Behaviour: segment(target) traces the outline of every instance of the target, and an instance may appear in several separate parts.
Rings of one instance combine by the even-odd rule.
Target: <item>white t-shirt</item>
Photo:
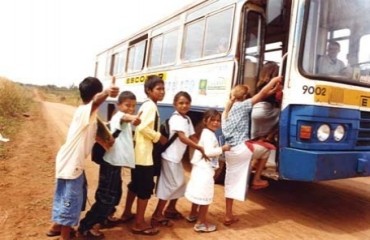
[[[182,116],[177,112],[175,112],[171,117],[169,121],[170,134],[169,139],[177,132],[180,131],[184,133],[186,137],[188,137],[195,134],[194,128],[192,123],[189,117],[187,116]],[[183,156],[183,155],[186,150],[187,145],[181,142],[180,138],[176,138],[175,140],[161,155],[163,159],[176,163],[180,163]]]
[[[91,114],[92,105],[92,101],[85,105],[79,106],[75,112],[71,123],[68,131],[67,138],[65,143],[60,149],[57,155],[56,160],[56,178],[65,179],[75,179],[79,177],[83,172],[85,167],[85,160],[91,152],[95,139],[97,129],[96,116],[96,112]]]
[[[341,75],[341,69],[342,71],[345,67],[344,63],[341,60],[337,59],[335,61],[331,59],[330,58],[330,57],[326,55],[319,58],[318,73],[322,74],[331,75]]]
[[[133,143],[131,123],[121,121],[121,120],[125,114],[119,110],[112,118],[110,122],[110,129],[113,134],[117,130],[121,130],[113,145],[104,155],[103,159],[110,164],[116,166],[123,166],[133,168],[135,167],[134,148]]]
[[[222,154],[222,147],[219,146],[219,143],[215,134],[215,133],[210,130],[206,128],[205,127],[202,131],[201,136],[198,143],[199,145],[203,146],[205,154],[209,157],[211,161],[206,161],[203,157],[200,151],[196,150],[194,152],[191,162],[193,165],[206,166],[212,167],[212,161],[218,161],[219,156]]]

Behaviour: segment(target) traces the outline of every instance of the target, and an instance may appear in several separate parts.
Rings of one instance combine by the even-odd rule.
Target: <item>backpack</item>
[[[159,142],[153,144],[153,150],[152,154],[154,167],[154,173],[155,177],[160,175],[161,165],[161,159],[162,161],[161,155],[176,139],[179,135],[176,133],[170,138],[169,139],[170,133],[169,121],[172,116],[171,114],[171,117],[162,122],[159,128],[159,132],[168,139],[168,142],[164,145],[163,145]],[[156,114],[155,123],[155,130],[157,130],[156,128],[158,120],[158,116]]]
[[[95,142],[92,149],[91,156],[91,160],[97,164],[99,165],[104,163],[105,162],[103,158],[106,151],[106,147],[105,149],[99,142]],[[99,131],[102,131],[101,128],[105,128],[106,127],[107,130],[104,131],[109,131],[109,124],[105,125],[105,127],[101,125],[105,123],[101,122],[101,121],[102,120],[98,120],[98,133],[96,134],[99,134]],[[119,130],[117,130],[112,134],[113,138],[117,138],[119,135],[121,131]]]

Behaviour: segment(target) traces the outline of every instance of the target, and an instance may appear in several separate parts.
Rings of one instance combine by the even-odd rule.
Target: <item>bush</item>
[[[6,137],[12,138],[16,133],[21,121],[20,116],[29,109],[30,103],[32,103],[31,99],[32,93],[24,87],[5,78],[0,78],[0,133]],[[5,159],[6,155],[6,144],[0,144],[0,159]]]
[[[0,118],[7,118],[16,116],[28,110],[29,105],[30,93],[26,91],[26,89],[18,84],[17,84],[6,79],[0,77]]]

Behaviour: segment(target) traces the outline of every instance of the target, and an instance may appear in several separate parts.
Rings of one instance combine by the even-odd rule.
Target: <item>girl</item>
[[[190,118],[186,115],[190,109],[191,99],[190,95],[187,92],[181,91],[174,96],[174,105],[175,111],[169,120],[170,138],[177,132],[178,137],[162,154],[162,163],[160,176],[157,185],[156,194],[159,199],[156,209],[152,216],[152,225],[156,226],[160,225],[165,226],[171,226],[174,224],[168,218],[178,219],[183,217],[176,209],[175,206],[178,198],[184,196],[185,189],[186,185],[183,166],[181,161],[187,146],[197,149],[200,153],[204,155],[204,148],[196,143],[195,132]],[[164,209],[168,200],[171,200],[169,205],[164,212]]]
[[[250,115],[253,105],[261,101],[267,97],[275,93],[280,87],[281,77],[275,77],[253,97],[247,99],[248,95],[248,87],[242,85],[238,85],[234,87],[231,93],[231,97],[228,101],[223,114],[222,125],[222,131],[225,138],[225,142],[231,146],[231,149],[225,154],[226,162],[225,187],[224,186],[225,194],[226,210],[224,222],[224,225],[228,226],[238,221],[238,218],[233,215],[233,211],[232,209],[234,200],[245,201],[246,197],[250,163],[252,155],[251,147],[247,145],[249,139],[250,131],[249,127],[250,123]],[[253,144],[254,149],[254,153],[264,151],[263,147],[257,144]]]
[[[262,101],[254,105],[251,114],[251,137],[255,142],[260,144],[269,150],[274,150],[277,148],[269,142],[274,139],[275,134],[277,134],[277,130],[280,112],[280,106],[282,94],[282,89],[278,89],[276,93],[266,98]],[[265,166],[271,151],[267,151],[263,154],[253,154],[253,161],[255,164],[255,173],[252,181],[251,188],[256,190],[257,189],[268,187],[269,184],[267,180],[261,179],[261,174]],[[262,68],[257,86],[257,93],[274,77],[278,76],[278,65],[274,62],[266,62]]]
[[[208,161],[202,156],[200,152],[195,151],[191,162],[193,166],[191,172],[191,176],[186,189],[185,197],[193,203],[190,215],[187,219],[189,222],[198,220],[193,229],[198,232],[211,232],[216,230],[216,225],[212,224],[207,221],[206,217],[210,203],[212,203],[214,194],[214,179],[215,169],[218,168],[218,156],[222,154],[222,152],[230,150],[230,145],[219,146],[215,133],[216,130],[220,128],[221,124],[221,115],[217,110],[211,109],[204,112],[203,122],[205,126],[201,134],[199,144],[204,147],[205,154],[212,160]],[[196,205],[199,205],[199,212],[197,213]]]

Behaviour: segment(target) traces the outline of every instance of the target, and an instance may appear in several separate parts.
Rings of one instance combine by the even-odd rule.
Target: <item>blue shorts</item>
[[[80,214],[85,202],[86,198],[86,180],[84,172],[78,178],[74,179],[57,179],[55,192],[54,197],[52,213],[52,221],[55,223],[60,224],[64,226],[77,226],[80,218]]]

